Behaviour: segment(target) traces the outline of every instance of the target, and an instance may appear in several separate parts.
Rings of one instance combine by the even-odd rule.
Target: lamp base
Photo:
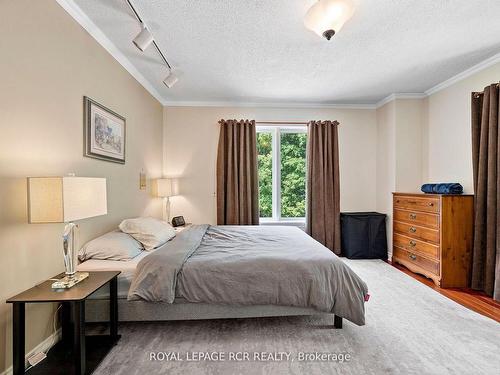
[[[52,289],[68,289],[74,286],[85,279],[89,276],[89,272],[77,272],[73,275],[69,276],[67,275],[57,281],[56,280],[53,284],[52,282]]]

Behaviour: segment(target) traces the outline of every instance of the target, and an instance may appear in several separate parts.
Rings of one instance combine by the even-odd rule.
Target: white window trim
[[[271,133],[272,137],[272,218],[259,218],[261,224],[276,224],[302,226],[305,224],[306,217],[292,218],[281,217],[281,189],[280,185],[281,179],[281,148],[281,133],[307,133],[307,126],[287,125],[286,124],[279,126],[257,126],[256,129],[257,133]]]

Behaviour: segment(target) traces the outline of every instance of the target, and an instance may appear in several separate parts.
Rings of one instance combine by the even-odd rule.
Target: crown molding
[[[390,95],[381,100],[375,104],[375,108],[379,108],[388,103],[394,100],[401,99],[422,99],[428,96],[424,93],[394,93]]]
[[[162,104],[166,107],[234,107],[265,108],[308,108],[341,109],[376,109],[375,104],[342,104],[314,103],[292,102],[247,102],[225,101],[164,101]]]
[[[440,83],[425,91],[425,95],[429,96],[450,86],[454,84],[491,66],[495,64],[500,62],[500,53],[497,54],[479,63],[456,75]]]
[[[137,69],[130,61],[101,30],[81,9],[73,0],[56,0],[57,3],[81,26],[116,60],[155,98],[161,103],[163,104],[164,99],[162,96],[153,86]]]

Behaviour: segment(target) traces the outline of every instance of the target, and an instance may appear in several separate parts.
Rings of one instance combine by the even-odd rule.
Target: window
[[[305,217],[306,161],[306,144],[307,136],[305,127],[289,126],[290,127],[257,127],[258,172],[259,176],[259,200],[260,218],[264,221],[304,221]]]

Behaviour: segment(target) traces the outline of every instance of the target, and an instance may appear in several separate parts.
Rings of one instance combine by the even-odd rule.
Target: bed
[[[367,286],[354,272],[329,250],[297,228],[270,226],[220,226],[198,225],[184,230],[173,239],[156,249],[142,253],[129,261],[87,260],[78,266],[79,271],[113,270],[122,271],[118,279],[119,321],[141,321],[237,318],[283,316],[318,315],[334,316],[334,327],[341,328],[343,317],[358,325],[365,325],[364,305],[368,292]],[[88,321],[106,321],[108,314],[108,291],[104,289],[95,293],[86,305],[86,316]]]

